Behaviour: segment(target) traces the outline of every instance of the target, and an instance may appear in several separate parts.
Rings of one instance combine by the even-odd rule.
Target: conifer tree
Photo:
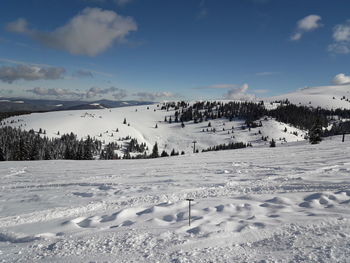
[[[156,142],[153,147],[152,152],[150,156],[152,158],[158,158],[159,156],[158,147],[157,142]]]
[[[322,127],[319,119],[317,119],[313,127],[310,129],[309,134],[309,140],[311,144],[317,144],[322,141],[321,137],[322,133]]]
[[[270,143],[270,147],[276,147],[276,143],[274,139],[272,139]]]
[[[168,157],[169,155],[164,149],[161,154],[161,157]]]

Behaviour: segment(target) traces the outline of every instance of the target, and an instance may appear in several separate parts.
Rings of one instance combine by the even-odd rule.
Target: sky
[[[82,100],[112,99],[117,100],[148,100],[155,101],[184,99],[188,100],[211,99],[251,99],[283,94],[307,87],[350,84],[350,1],[344,0],[153,0],[2,0],[0,11],[0,97],[19,97],[45,99]]]

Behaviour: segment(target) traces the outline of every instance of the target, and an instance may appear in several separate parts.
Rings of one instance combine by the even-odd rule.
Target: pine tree
[[[170,156],[175,156],[179,155],[179,153],[175,151],[175,150],[174,148],[171,152]]]
[[[164,149],[161,154],[161,157],[168,157],[169,155]]]
[[[270,143],[270,147],[276,147],[276,143],[274,139],[272,139]]]
[[[309,133],[309,142],[312,144],[317,144],[322,141],[321,137],[322,133],[322,127],[319,119],[317,119],[314,125],[310,130]]]
[[[126,118],[124,118],[123,124],[127,124]]]
[[[150,156],[152,158],[158,158],[159,156],[158,148],[157,141],[153,147],[152,152]]]

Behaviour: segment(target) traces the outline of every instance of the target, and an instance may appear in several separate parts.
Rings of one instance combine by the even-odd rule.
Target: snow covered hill
[[[8,125],[21,128],[27,130],[33,129],[37,132],[41,129],[46,132],[45,136],[52,137],[59,137],[63,134],[72,132],[81,138],[85,138],[89,135],[107,143],[110,142],[115,142],[121,145],[126,142],[125,138],[129,136],[137,139],[139,143],[145,142],[150,150],[156,141],[158,143],[160,150],[166,150],[169,154],[172,149],[178,151],[193,152],[193,140],[197,141],[196,149],[200,150],[220,144],[234,142],[251,142],[253,146],[268,145],[268,141],[263,141],[261,136],[268,136],[269,140],[274,139],[279,143],[299,141],[304,140],[305,132],[296,128],[283,123],[278,122],[272,119],[262,119],[262,127],[253,128],[250,130],[246,128],[245,120],[236,119],[231,122],[225,119],[219,119],[198,123],[188,122],[183,129],[180,122],[176,123],[171,123],[165,122],[165,118],[169,119],[170,115],[174,120],[174,110],[165,111],[160,109],[161,105],[154,104],[147,106],[134,106],[119,108],[95,110],[82,110],[39,113],[12,117],[4,121],[2,125]],[[207,131],[209,121],[211,126]],[[123,124],[125,118],[127,124]],[[215,128],[216,132],[210,131]]]
[[[287,144],[274,148],[259,147],[156,159],[107,161],[63,161],[3,162],[0,167],[1,180],[0,205],[0,262],[250,262],[348,262],[350,251],[350,164],[349,160],[350,144],[348,139],[343,144],[340,137],[332,137],[317,145],[311,145],[305,142]],[[70,122],[78,121],[80,117],[67,118],[61,115],[42,115],[41,119],[35,118],[39,124],[58,121],[62,118]],[[193,197],[191,226],[188,225],[188,204],[185,200]],[[100,120],[97,113],[95,118],[103,124],[109,112]],[[130,109],[128,119],[137,115]],[[125,113],[114,122],[119,124]],[[178,130],[175,126],[166,131]],[[141,136],[136,128],[130,128]],[[147,115],[152,121],[152,114]],[[93,117],[85,116],[82,120]]]
[[[313,87],[301,89],[294,92],[265,99],[267,101],[275,101],[288,99],[292,103],[298,105],[303,105],[307,106],[320,107],[328,109],[335,109],[337,108],[350,109],[350,85],[337,85],[335,86],[329,86]]]

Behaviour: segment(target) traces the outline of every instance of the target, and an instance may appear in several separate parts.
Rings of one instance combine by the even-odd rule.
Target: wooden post
[[[194,144],[193,149],[193,153],[195,153],[195,144],[198,143],[194,140],[192,143]]]
[[[342,140],[343,143],[345,140],[345,133],[343,133]]]
[[[194,199],[189,198],[185,200],[189,201],[189,218],[188,216],[189,223],[189,227],[191,224],[191,201],[194,201]]]

